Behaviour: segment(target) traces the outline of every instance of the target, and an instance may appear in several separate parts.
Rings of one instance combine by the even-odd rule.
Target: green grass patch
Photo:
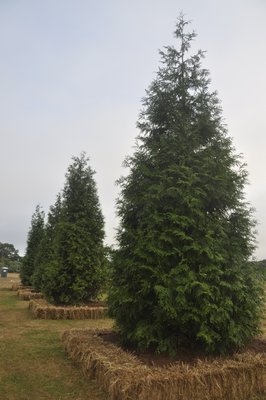
[[[5,295],[0,297],[0,307],[5,307],[5,311],[7,311],[7,309],[14,308],[16,308],[19,301],[18,296],[17,298],[16,294],[7,292]]]
[[[18,299],[16,293],[9,290],[2,290],[0,281],[0,324],[1,328],[0,353],[0,400],[33,400],[37,399],[44,400],[106,400],[106,394],[98,387],[94,381],[90,381],[84,377],[82,371],[69,361],[62,345],[61,334],[66,328],[91,326],[95,328],[99,322],[99,327],[105,326],[109,327],[113,323],[109,320],[94,320],[88,324],[84,321],[42,321],[33,319],[28,309],[28,302],[24,302]]]

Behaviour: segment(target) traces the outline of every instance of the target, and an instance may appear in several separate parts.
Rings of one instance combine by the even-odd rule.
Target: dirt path
[[[0,278],[0,400],[103,400],[107,400],[107,396],[97,385],[94,381],[88,381],[82,374],[81,370],[73,365],[67,358],[60,339],[62,332],[66,329],[74,327],[109,327],[113,324],[111,320],[71,321],[47,321],[33,319],[28,310],[28,302],[19,300],[15,292],[10,290],[13,283],[18,281],[18,274],[9,274],[8,278]]]

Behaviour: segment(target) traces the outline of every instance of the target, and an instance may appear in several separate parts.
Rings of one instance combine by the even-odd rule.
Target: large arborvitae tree
[[[217,95],[209,90],[209,73],[200,65],[204,54],[201,50],[192,56],[190,47],[196,33],[185,33],[187,22],[180,16],[175,31],[177,47],[167,47],[161,52],[162,64],[143,101],[143,109],[138,122],[140,133],[134,155],[125,161],[129,171],[128,176],[120,180],[121,194],[118,204],[118,213],[122,221],[118,234],[119,249],[115,253],[113,264],[113,285],[109,299],[111,315],[115,318],[122,340],[126,343],[142,348],[150,347],[157,351],[165,351],[172,355],[180,346],[197,347],[209,352],[225,353],[233,348],[243,346],[258,330],[261,299],[257,283],[247,262],[254,248],[253,220],[251,211],[244,199],[244,190],[247,174],[240,158],[234,152],[231,140],[222,121],[221,111]]]
[[[55,232],[53,242],[54,259],[45,270],[42,288],[49,301],[58,304],[67,304],[72,305],[81,304],[96,299],[102,285],[104,277],[104,249],[103,245],[104,231],[104,222],[98,198],[95,182],[93,178],[94,172],[88,164],[88,160],[83,153],[80,157],[73,158],[73,162],[69,167],[66,176],[66,182],[63,190],[60,211],[59,220],[55,228]]]
[[[36,261],[39,250],[40,244],[43,237],[44,231],[44,213],[39,205],[37,206],[31,220],[31,226],[28,234],[26,251],[25,255],[23,259],[22,267],[20,272],[21,280],[24,285],[31,285],[32,281],[32,277],[36,266]]]

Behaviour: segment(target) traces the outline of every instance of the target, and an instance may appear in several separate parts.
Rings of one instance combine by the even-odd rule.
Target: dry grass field
[[[79,321],[71,320],[40,320],[32,318],[28,308],[28,302],[20,301],[15,291],[10,290],[12,284],[20,282],[17,274],[9,274],[8,278],[0,278],[0,400],[103,400],[108,400],[108,396],[94,381],[84,377],[81,369],[70,361],[64,351],[61,336],[64,331],[70,328],[100,328],[112,328],[112,321],[108,319],[88,320]],[[249,400],[266,400],[265,395]],[[264,326],[266,336],[266,322]]]
[[[20,301],[15,291],[10,290],[11,286],[19,279],[17,274],[9,274],[8,278],[0,278],[0,400],[102,400],[107,400],[106,394],[93,382],[84,377],[81,370],[70,361],[64,351],[61,339],[62,332],[68,328],[77,327],[81,328],[112,327],[112,321],[107,319],[102,320],[78,321],[53,321],[33,319],[28,309],[28,302]]]

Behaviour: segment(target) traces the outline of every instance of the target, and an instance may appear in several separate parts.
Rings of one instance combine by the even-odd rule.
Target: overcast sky
[[[0,242],[11,242],[24,254],[31,217],[37,204],[41,204],[46,212],[55,201],[57,193],[63,188],[67,168],[71,162],[71,158],[85,151],[90,158],[90,166],[97,171],[95,177],[106,224],[106,243],[114,243],[115,229],[118,223],[115,213],[115,202],[118,192],[115,182],[125,172],[121,166],[125,156],[132,153],[137,134],[136,123],[145,91],[155,76],[160,60],[158,52],[163,46],[174,44],[173,33],[177,17],[181,11],[191,22],[191,26],[198,34],[195,46],[207,51],[204,67],[209,69],[212,81],[211,88],[217,90],[223,109],[223,115],[237,152],[242,153],[247,164],[250,184],[247,188],[247,198],[256,210],[255,215],[258,221],[258,246],[255,256],[259,259],[266,258],[266,129],[265,106],[266,80],[266,0],[261,0],[23,0],[0,0],[0,236]]]

